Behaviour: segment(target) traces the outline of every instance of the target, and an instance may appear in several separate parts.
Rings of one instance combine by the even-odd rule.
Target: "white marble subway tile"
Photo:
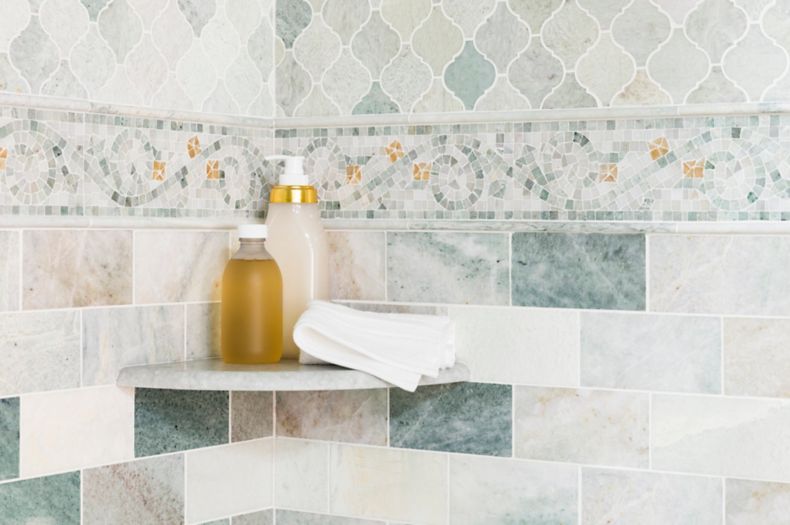
[[[532,462],[520,460],[459,455],[451,455],[450,460],[450,522],[454,525],[484,525],[496,523],[577,523],[578,466]]]
[[[790,397],[790,329],[790,320],[746,318],[726,318],[724,322],[724,377],[725,393],[731,395],[782,397]]]
[[[203,303],[199,304],[189,304],[186,308],[186,354],[188,360],[215,357],[219,357],[221,352],[220,330],[221,326],[220,311],[220,303]]]
[[[722,521],[722,481],[716,478],[591,468],[582,468],[582,525],[624,524],[655,525],[720,525]]]
[[[324,442],[306,441],[283,438],[277,438],[275,446],[275,507],[311,512],[328,512],[329,443]]]
[[[442,453],[367,447],[335,444],[331,446],[330,475],[330,513],[356,517],[380,519],[428,525],[443,524],[447,522],[448,456]]]
[[[181,304],[169,306],[128,307],[84,310],[83,315],[83,335],[82,340],[83,370],[83,385],[114,384],[120,369],[125,366],[177,361],[183,359],[184,351],[184,308]]]
[[[790,523],[790,483],[774,483],[733,479],[726,479],[726,525],[761,525]]]
[[[352,300],[385,300],[385,232],[351,231],[331,231],[327,234],[330,251],[330,257],[329,261],[331,294],[333,299]]]
[[[220,446],[207,449],[186,452],[186,518],[188,523],[197,523],[268,508],[272,505],[273,489],[273,437]]]
[[[652,402],[652,467],[662,470],[790,482],[790,441],[787,430],[790,426],[790,401],[673,395],[654,395]]]
[[[206,231],[162,230],[164,231],[135,231],[135,247],[134,251],[135,271],[135,302],[141,303],[184,302],[215,301],[220,299],[220,287],[223,270],[229,256],[229,234],[225,231]]]
[[[20,249],[20,232],[16,231],[0,231],[0,311],[19,310],[20,285],[19,281],[20,269],[20,263],[19,259]]]
[[[650,235],[649,240],[649,309],[659,311],[694,313],[712,313],[736,315],[790,315],[790,266],[785,263],[790,257],[790,236],[722,235]]]
[[[20,475],[26,477],[126,461],[134,458],[134,390],[109,386],[29,395],[21,397],[20,412]]]
[[[516,386],[515,390],[514,425],[514,452],[516,457],[541,460],[573,462],[611,466],[648,467],[649,395],[640,393],[601,391],[582,389],[524,387]]]
[[[23,308],[31,309],[130,304],[132,300],[132,232],[125,230],[25,230],[23,236]]]
[[[0,314],[0,354],[2,358],[0,369],[0,396],[40,391],[72,388],[80,386],[80,314],[76,311],[55,311],[51,312],[25,312]]]
[[[552,309],[497,307],[449,307],[449,314],[456,326],[456,348],[458,360],[469,366],[473,380],[509,383],[554,386],[578,386],[579,364],[579,312],[565,309]]]
[[[721,323],[719,318],[647,314],[624,314],[612,312],[582,312],[581,317],[581,382],[583,386],[663,391],[721,393]]]

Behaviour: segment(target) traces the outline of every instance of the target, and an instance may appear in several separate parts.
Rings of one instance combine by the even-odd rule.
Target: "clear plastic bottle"
[[[221,352],[223,361],[227,363],[252,364],[276,363],[281,359],[283,351],[283,300],[282,277],[277,264],[264,246],[268,228],[263,225],[244,225],[239,227],[240,247],[227,264],[223,275],[222,286],[221,325]]]

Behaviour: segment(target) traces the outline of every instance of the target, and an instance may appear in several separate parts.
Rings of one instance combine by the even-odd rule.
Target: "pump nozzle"
[[[304,160],[304,156],[274,155],[266,157],[266,160],[273,161],[285,161],[285,168],[279,179],[279,185],[288,186],[305,186],[309,185],[308,179],[304,172],[303,164]]]

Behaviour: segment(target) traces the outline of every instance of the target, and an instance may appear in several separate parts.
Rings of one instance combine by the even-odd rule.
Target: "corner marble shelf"
[[[369,374],[332,365],[302,365],[295,361],[285,361],[270,365],[237,365],[225,364],[219,359],[204,359],[184,362],[125,367],[121,370],[116,382],[118,386],[142,388],[188,390],[279,391],[354,390],[359,389],[390,388],[392,385]],[[458,362],[453,368],[443,370],[437,378],[423,378],[420,385],[435,385],[468,381],[470,375],[468,367]]]

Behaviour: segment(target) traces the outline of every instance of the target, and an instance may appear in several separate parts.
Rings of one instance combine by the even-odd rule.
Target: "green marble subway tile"
[[[277,525],[385,525],[383,521],[343,517],[286,510],[276,510]],[[234,520],[233,525],[238,525]]]
[[[274,522],[273,510],[272,509],[235,516],[231,518],[231,525],[272,525]]]
[[[75,525],[80,525],[80,472],[75,472],[68,473],[13,482],[0,485],[0,523],[12,525],[42,524]]]
[[[229,416],[228,393],[224,391],[197,391],[142,389],[137,389],[135,396],[135,455],[138,457],[216,445],[228,443],[228,422]]]
[[[509,304],[509,277],[508,238],[506,234],[492,233],[416,232],[389,232],[387,236],[387,277],[388,299],[393,301],[414,302],[431,302],[465,304]]]
[[[0,399],[0,480],[14,478],[19,476],[19,398],[9,398],[5,399]]]
[[[240,391],[231,393],[231,441],[236,442],[271,436],[273,431],[273,392],[250,392]]]
[[[645,235],[568,234],[560,233],[514,233],[512,241],[512,301],[514,305],[527,306],[627,310],[644,310],[646,298]]]
[[[396,447],[499,456],[510,456],[512,449],[512,407],[511,387],[507,385],[476,383],[462,383],[456,384],[421,387],[414,394],[394,388],[390,394],[390,445]]]
[[[104,525],[179,524],[184,522],[184,508],[185,492],[183,454],[171,455],[144,459],[85,470],[83,476],[83,525]]]

